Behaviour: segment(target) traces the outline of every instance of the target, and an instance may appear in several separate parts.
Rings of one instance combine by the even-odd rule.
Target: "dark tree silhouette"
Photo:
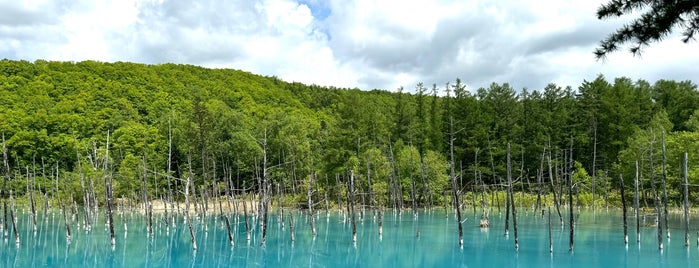
[[[599,59],[603,59],[608,53],[617,51],[624,43],[631,43],[629,50],[633,55],[640,55],[643,48],[649,46],[651,43],[661,41],[677,28],[682,28],[682,41],[686,43],[694,39],[694,35],[699,31],[699,1],[693,0],[612,0],[598,8],[597,13],[598,19],[606,19],[619,17],[636,12],[643,12],[638,18],[618,29],[600,42],[599,47],[595,49],[594,54]]]

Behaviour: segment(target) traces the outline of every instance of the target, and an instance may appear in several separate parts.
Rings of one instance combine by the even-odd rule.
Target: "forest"
[[[667,197],[671,206],[679,206],[683,199],[683,168],[687,168],[691,203],[697,200],[699,135],[699,91],[692,81],[660,80],[654,83],[622,77],[609,80],[601,75],[574,87],[552,84],[540,89],[516,89],[505,83],[493,83],[487,88],[469,89],[467,79],[429,85],[421,83],[392,91],[337,88],[303,84],[231,69],[209,69],[190,65],[83,62],[24,61],[2,60],[0,64],[0,130],[3,146],[3,197],[31,193],[50,198],[61,197],[84,201],[91,183],[96,202],[104,202],[105,174],[109,174],[113,197],[139,201],[145,198],[164,198],[174,188],[174,199],[184,200],[184,178],[190,177],[194,188],[210,196],[244,192],[255,193],[269,187],[270,192],[286,194],[286,206],[302,208],[311,205],[310,199],[338,205],[347,201],[346,188],[356,186],[361,203],[397,208],[442,206],[452,201],[452,190],[468,197],[461,202],[475,205],[483,192],[492,194],[481,201],[493,205],[492,193],[502,191],[509,173],[521,205],[538,194],[549,195],[569,174],[580,204],[588,206],[620,206],[619,177],[629,186],[639,177],[643,204],[647,207],[667,179]],[[682,165],[685,151],[689,157],[687,166]]]

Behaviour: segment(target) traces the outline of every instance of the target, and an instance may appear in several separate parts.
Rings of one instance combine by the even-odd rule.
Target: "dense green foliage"
[[[419,84],[412,90],[388,91],[329,88],[284,82],[274,77],[264,77],[237,70],[209,69],[192,66],[167,64],[154,66],[129,63],[18,61],[1,60],[0,65],[0,131],[5,137],[9,169],[1,168],[15,193],[22,194],[26,188],[26,178],[33,178],[32,186],[52,196],[58,186],[61,193],[80,197],[79,160],[86,178],[98,186],[103,183],[103,169],[113,175],[115,195],[138,198],[145,165],[149,194],[161,196],[168,186],[167,169],[174,178],[185,178],[191,168],[196,186],[222,187],[228,179],[239,189],[257,185],[266,152],[269,176],[274,186],[288,193],[305,194],[309,175],[315,174],[316,198],[344,198],[343,191],[351,171],[358,179],[359,192],[368,193],[370,185],[377,202],[387,206],[397,203],[408,207],[414,183],[415,195],[421,205],[441,203],[449,189],[449,137],[454,134],[454,162],[459,185],[468,190],[473,186],[498,184],[506,175],[506,146],[512,144],[513,175],[519,179],[517,189],[534,192],[538,175],[547,183],[550,177],[544,155],[552,157],[554,174],[563,172],[563,157],[571,154],[576,162],[574,179],[581,192],[590,193],[595,183],[597,197],[622,174],[630,182],[634,179],[634,162],[639,160],[646,189],[659,180],[661,173],[661,136],[664,132],[667,149],[667,176],[672,200],[679,200],[681,154],[690,153],[690,179],[696,185],[699,168],[694,160],[699,149],[699,93],[692,82],[659,81],[654,84],[622,78],[609,82],[602,76],[583,83],[577,90],[552,84],[542,89],[518,91],[507,84],[495,84],[470,92],[460,79],[443,87]],[[109,158],[105,166],[107,133],[110,137]],[[171,140],[172,164],[168,169],[169,136]]]

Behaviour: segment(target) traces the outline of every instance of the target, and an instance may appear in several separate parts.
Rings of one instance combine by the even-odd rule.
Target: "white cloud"
[[[168,0],[38,1],[16,1],[0,0],[0,58],[22,59],[128,61],[158,64],[168,62],[192,64],[220,68],[235,68],[265,75],[275,75],[285,80],[331,86],[394,90],[401,86],[411,91],[417,82],[441,85],[458,77],[472,89],[486,87],[492,82],[509,83],[516,88],[542,89],[549,82],[576,87],[585,79],[592,79],[601,73],[608,77],[628,76],[634,79],[697,79],[693,66],[699,57],[695,44],[684,44],[674,37],[648,48],[640,59],[624,52],[615,53],[605,62],[597,62],[591,53],[599,41],[631,18],[599,22],[595,14],[597,7],[607,0],[589,1],[557,0],[454,1],[444,0],[423,1],[319,0],[239,0],[235,1],[213,0],[200,1]]]
[[[306,5],[299,5],[298,3],[284,0],[270,0],[265,2],[259,7],[265,11],[268,25],[269,25],[279,30],[286,30],[290,29],[295,32],[299,30],[307,29],[311,24],[313,20],[310,10]]]

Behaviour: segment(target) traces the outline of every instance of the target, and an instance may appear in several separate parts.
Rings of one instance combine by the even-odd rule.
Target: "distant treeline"
[[[308,177],[313,172],[318,188],[314,195],[345,198],[335,186],[346,185],[351,170],[355,175],[359,191],[368,192],[369,182],[378,202],[384,205],[411,199],[412,192],[423,206],[429,202],[441,203],[450,189],[450,137],[453,137],[454,163],[458,186],[469,192],[476,185],[501,185],[506,175],[506,147],[510,143],[516,189],[534,192],[539,178],[550,188],[551,174],[572,173],[579,193],[617,189],[619,174],[632,186],[638,161],[642,187],[647,192],[662,182],[663,140],[666,148],[666,172],[669,198],[676,202],[682,197],[681,155],[689,152],[689,184],[699,184],[699,92],[693,82],[660,80],[653,84],[621,77],[608,82],[602,75],[573,88],[551,84],[542,89],[515,89],[505,83],[470,91],[462,80],[436,85],[419,84],[396,92],[322,87],[289,82],[231,69],[209,69],[187,65],[148,65],[129,63],[22,61],[1,60],[0,65],[0,131],[4,136],[7,160],[0,170],[16,194],[24,194],[28,177],[35,188],[51,196],[57,190],[80,199],[79,160],[85,174],[99,185],[105,166],[114,176],[114,195],[138,198],[144,171],[148,174],[150,195],[160,194],[167,186],[167,170],[175,178],[183,178],[193,169],[195,185],[211,186],[229,181],[232,188],[255,187],[265,157],[272,186],[288,193],[305,195]],[[103,162],[108,131],[110,136],[108,164]],[[563,159],[571,156],[577,165],[566,165]],[[547,164],[549,156],[554,164],[550,172]]]

